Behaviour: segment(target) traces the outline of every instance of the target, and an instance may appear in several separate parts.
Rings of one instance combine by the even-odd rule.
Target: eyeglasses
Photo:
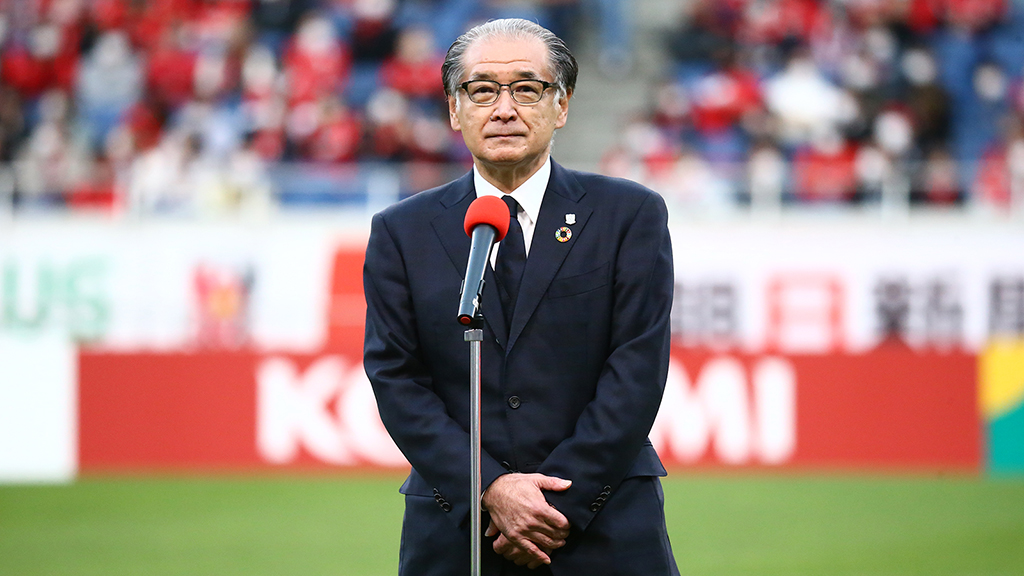
[[[508,87],[510,95],[516,103],[524,105],[532,105],[539,102],[548,88],[555,88],[557,84],[535,79],[523,79],[504,84],[491,80],[476,80],[465,82],[459,85],[466,93],[471,102],[480,105],[490,105],[497,101],[503,87]]]

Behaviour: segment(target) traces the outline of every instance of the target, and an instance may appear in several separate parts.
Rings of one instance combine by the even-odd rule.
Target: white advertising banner
[[[251,225],[224,223],[155,223],[137,224],[67,221],[22,224],[0,232],[0,333],[15,335],[44,330],[64,331],[77,341],[108,349],[268,348],[290,350],[316,350],[324,340],[332,252],[356,229],[356,242],[365,246],[365,227],[360,220],[355,226],[320,220]]]
[[[977,351],[992,337],[1020,337],[1024,332],[1024,229],[1014,224],[943,222],[867,223],[825,219],[819,222],[731,225],[674,225],[673,236],[677,283],[673,321],[675,336],[686,346],[737,347],[750,351],[773,350],[798,353],[865,350],[874,347],[884,337],[897,337],[916,347],[957,348]]]
[[[676,341],[686,346],[791,352],[861,351],[875,346],[882,338],[896,336],[917,347],[980,349],[991,336],[1019,337],[1024,331],[1024,229],[1013,223],[973,223],[954,220],[890,223],[822,217],[819,221],[672,224],[677,282],[673,324]],[[80,342],[116,350],[183,350],[200,348],[317,351],[326,341],[329,317],[351,316],[353,326],[361,321],[362,303],[357,294],[331,294],[334,258],[340,248],[362,252],[369,224],[364,216],[329,221],[323,218],[279,220],[257,226],[238,223],[148,223],[60,222],[23,224],[0,232],[0,334],[21,334],[39,330],[63,330]],[[359,278],[342,278],[357,287]]]
[[[0,334],[0,482],[59,482],[72,480],[78,471],[77,386],[77,356],[74,345],[63,335],[51,332],[38,332],[17,338]]]

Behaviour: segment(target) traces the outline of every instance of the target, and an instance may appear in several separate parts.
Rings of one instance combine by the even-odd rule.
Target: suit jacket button
[[[451,511],[452,506],[446,501],[445,501],[441,503],[441,509],[446,513]]]
[[[599,502],[595,502],[591,504],[590,509],[591,511],[596,513],[597,512],[601,509],[601,505]]]
[[[521,399],[517,396],[514,395],[508,398],[508,405],[513,409],[518,409],[521,405]]]

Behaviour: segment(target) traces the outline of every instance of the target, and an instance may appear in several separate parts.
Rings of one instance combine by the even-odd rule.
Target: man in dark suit
[[[669,318],[673,284],[672,257],[665,204],[660,197],[636,183],[567,170],[549,159],[553,135],[566,121],[577,72],[575,60],[562,41],[538,25],[522,20],[497,20],[473,28],[452,45],[442,68],[452,127],[461,132],[474,160],[474,171],[451,183],[416,195],[374,216],[364,270],[367,313],[364,362],[384,424],[413,467],[401,490],[406,499],[399,574],[449,576],[468,573],[470,506],[483,506],[487,538],[482,560],[484,574],[635,575],[648,576],[678,574],[666,531],[660,480],[666,472],[647,437],[662,399],[669,357]],[[471,201],[486,194],[502,197],[510,207],[511,227],[485,272],[482,361],[482,502],[470,502],[469,349],[455,315],[471,242],[462,226]]]

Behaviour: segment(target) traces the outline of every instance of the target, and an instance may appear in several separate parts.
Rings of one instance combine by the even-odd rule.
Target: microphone
[[[468,208],[464,223],[464,230],[471,238],[471,246],[462,288],[459,310],[457,319],[460,324],[468,326],[473,322],[479,308],[484,284],[483,277],[493,243],[502,239],[508,231],[510,224],[510,214],[507,205],[496,196],[481,196],[474,200]]]

